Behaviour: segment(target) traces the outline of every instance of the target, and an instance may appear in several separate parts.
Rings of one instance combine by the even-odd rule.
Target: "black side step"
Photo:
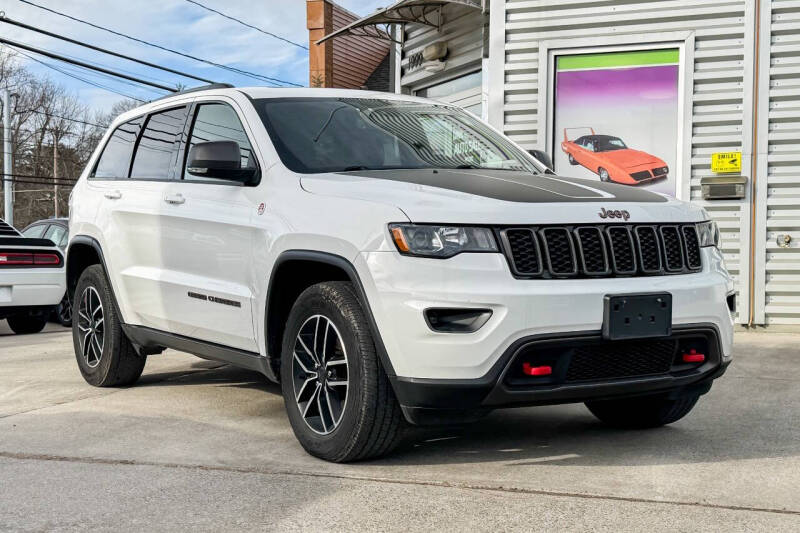
[[[123,330],[131,342],[143,348],[145,354],[165,347],[189,353],[205,359],[227,363],[243,368],[260,372],[269,377],[266,358],[255,352],[251,352],[230,347],[157,330],[150,327],[122,324]]]

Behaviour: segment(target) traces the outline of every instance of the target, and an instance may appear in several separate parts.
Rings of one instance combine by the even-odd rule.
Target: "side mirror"
[[[541,150],[528,150],[528,153],[531,155],[546,167],[548,170],[553,171],[554,169],[552,161],[549,155],[545,152]]]
[[[188,155],[187,172],[191,175],[200,177],[211,178],[248,183],[256,176],[257,168],[241,168],[241,158],[239,144],[234,141],[212,141],[199,143],[192,146]]]

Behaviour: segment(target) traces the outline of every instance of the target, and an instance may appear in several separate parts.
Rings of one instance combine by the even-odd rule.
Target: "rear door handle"
[[[122,196],[121,192],[119,190],[116,190],[112,191],[108,191],[104,193],[105,198],[109,199],[114,200],[120,199]]]
[[[164,201],[170,204],[177,205],[182,204],[186,201],[182,194],[177,193],[175,194],[168,194],[164,197]]]

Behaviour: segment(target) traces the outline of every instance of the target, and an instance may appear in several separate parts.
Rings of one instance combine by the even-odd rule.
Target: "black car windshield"
[[[284,164],[294,172],[313,173],[370,170],[443,168],[448,169],[484,168],[539,172],[529,156],[466,112],[444,105],[382,99],[340,98],[272,98],[255,100],[255,105]]]
[[[604,152],[618,150],[628,148],[625,144],[620,138],[614,137],[599,137],[595,143],[596,151],[600,152]]]

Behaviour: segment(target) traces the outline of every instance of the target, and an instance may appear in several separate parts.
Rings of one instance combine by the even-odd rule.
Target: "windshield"
[[[539,172],[529,156],[502,136],[497,134],[467,113],[444,105],[377,99],[343,98],[280,98],[255,100],[257,109],[284,164],[297,173],[312,173],[369,170],[442,168],[484,168]]]
[[[625,144],[620,138],[614,137],[602,137],[597,139],[596,144],[596,151],[601,152],[611,151],[623,149],[628,148]]]

